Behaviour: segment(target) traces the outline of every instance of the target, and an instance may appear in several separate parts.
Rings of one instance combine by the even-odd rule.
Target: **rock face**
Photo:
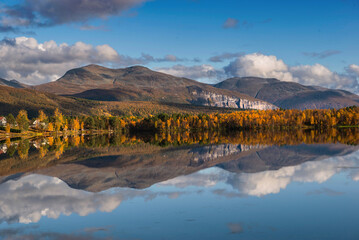
[[[266,110],[273,109],[277,109],[277,107],[264,101],[260,101],[244,99],[232,96],[218,94],[212,92],[202,91],[199,89],[192,89],[191,93],[194,98],[191,102],[194,104],[206,106],[217,107],[231,108],[250,109]]]

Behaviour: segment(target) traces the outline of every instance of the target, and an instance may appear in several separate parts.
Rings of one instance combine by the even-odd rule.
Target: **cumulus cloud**
[[[340,74],[333,72],[324,66],[320,64],[315,64],[313,65],[306,65],[294,66],[290,68],[290,73],[293,77],[293,81],[306,85],[318,85],[324,87],[333,88],[344,89],[356,92],[359,90],[359,84],[356,78],[344,74]]]
[[[350,65],[347,69],[348,72],[353,74],[357,76],[358,78],[359,76],[359,65],[351,64],[353,65]]]
[[[269,56],[258,53],[249,54],[239,57],[234,61],[224,68],[226,73],[231,76],[252,76],[268,78],[277,78],[284,81],[293,81],[293,78],[289,71],[289,67],[281,60],[274,56]]]
[[[238,57],[235,61],[232,61],[229,65],[224,67],[224,69],[227,75],[233,77],[244,77],[248,76],[268,78],[276,78],[283,81],[291,81],[300,83],[306,85],[317,85],[323,87],[345,89],[354,92],[359,92],[358,74],[357,77],[347,73],[339,74],[330,70],[321,64],[307,65],[289,66],[282,60],[272,55],[266,55],[258,53],[254,53]],[[355,73],[358,68],[354,65],[350,65],[347,71]]]
[[[138,6],[147,1],[148,0],[93,0],[89,1],[85,0],[63,0],[59,1],[55,0],[44,0],[40,1],[36,0],[25,0],[20,3],[13,5],[5,5],[0,13],[0,30],[5,31],[15,31],[20,28],[25,27],[44,27],[76,22],[81,22],[83,23],[95,18],[103,19],[112,16],[117,16],[125,11],[137,6]]]
[[[88,64],[99,64],[111,66],[127,66],[137,64],[146,64],[150,62],[171,62],[182,61],[184,60],[173,55],[167,55],[162,58],[157,58],[143,53],[141,57],[135,58],[119,54],[117,51],[107,44],[95,46],[81,42],[70,45],[65,43],[58,44],[54,41],[49,41],[40,43],[34,38],[20,37],[12,39],[5,39],[0,42],[0,60],[2,63],[0,66],[0,77],[8,79],[15,79],[28,84],[38,84],[56,80],[64,74],[67,70]]]
[[[188,66],[180,65],[176,65],[171,67],[163,68],[158,68],[156,69],[157,71],[180,77],[183,77],[198,80],[204,79],[207,80],[216,80],[224,73],[220,70],[216,70],[213,66],[206,64],[201,65]]]
[[[108,45],[93,46],[82,42],[78,42],[72,45],[64,43],[59,45],[54,41],[50,41],[42,43],[38,43],[36,39],[23,37],[19,37],[14,39],[6,39],[0,42],[0,60],[2,63],[0,67],[0,74],[3,78],[12,79],[16,79],[29,84],[36,84],[56,80],[69,69],[89,63],[105,64],[108,63],[120,63],[122,58],[113,48]]]

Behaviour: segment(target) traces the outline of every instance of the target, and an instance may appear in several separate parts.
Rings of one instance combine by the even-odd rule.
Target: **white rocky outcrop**
[[[276,109],[278,108],[274,105],[263,101],[257,100],[259,101],[252,101],[247,99],[243,99],[226,95],[218,94],[212,92],[207,92],[194,90],[190,93],[197,99],[193,100],[193,103],[205,106],[218,107],[231,108],[250,109],[265,110]]]

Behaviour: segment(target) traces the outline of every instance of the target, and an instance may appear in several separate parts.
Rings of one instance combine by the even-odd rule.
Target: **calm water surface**
[[[116,136],[84,136],[36,139],[13,139],[0,142],[0,239],[234,239],[359,239],[359,153],[358,136],[356,131],[344,139],[337,133],[317,138],[318,133],[307,133],[313,138],[286,139],[287,144],[279,144],[278,136],[270,141],[263,142],[246,140],[244,145],[240,143],[244,138],[228,138],[215,136],[197,137],[170,136],[147,138]]]

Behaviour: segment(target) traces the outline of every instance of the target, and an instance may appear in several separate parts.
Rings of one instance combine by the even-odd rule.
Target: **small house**
[[[6,117],[0,117],[0,126],[1,126],[5,127],[7,123]]]

